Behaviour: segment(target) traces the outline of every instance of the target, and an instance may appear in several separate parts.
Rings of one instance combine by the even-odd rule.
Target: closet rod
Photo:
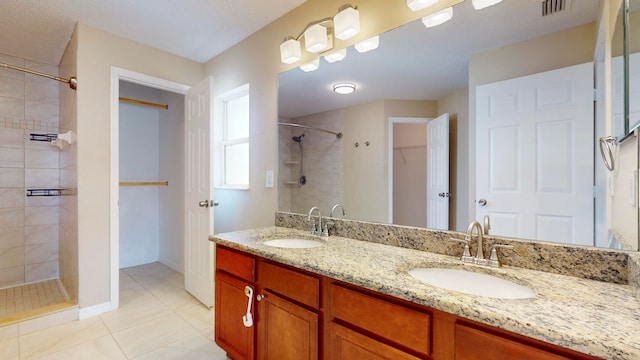
[[[164,182],[120,182],[119,185],[122,186],[168,186],[168,181]]]
[[[148,106],[160,108],[164,109],[168,109],[168,105],[149,102],[134,99],[122,97],[119,97],[119,100],[125,102],[133,103],[135,104]]]
[[[0,62],[0,67],[3,67],[27,73],[44,77],[55,80],[61,82],[68,83],[71,89],[76,90],[78,82],[76,77],[72,77],[68,79],[63,78],[27,69]]]

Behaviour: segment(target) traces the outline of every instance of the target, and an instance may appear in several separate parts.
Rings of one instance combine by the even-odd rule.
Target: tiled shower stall
[[[0,67],[0,305],[6,310],[14,307],[16,311],[28,310],[29,306],[18,304],[15,299],[9,297],[10,288],[59,278],[59,249],[61,196],[26,196],[30,189],[61,189],[60,168],[61,150],[46,141],[30,140],[32,134],[42,135],[59,133],[59,85],[56,81]],[[44,64],[28,60],[0,54],[0,62],[54,75],[58,75],[58,66]]]

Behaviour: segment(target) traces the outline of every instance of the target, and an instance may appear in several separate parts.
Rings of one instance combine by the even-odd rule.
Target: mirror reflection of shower
[[[303,132],[301,135],[297,136],[293,136],[292,139],[294,142],[298,143],[300,151],[299,171],[298,174],[298,187],[301,187],[307,183],[306,177],[304,174],[304,167],[303,163],[304,159],[304,155],[303,148],[302,139],[305,135]]]

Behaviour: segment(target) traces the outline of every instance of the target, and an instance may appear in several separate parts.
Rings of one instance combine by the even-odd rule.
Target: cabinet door
[[[285,300],[271,293],[265,291],[258,307],[259,314],[257,339],[258,343],[257,354],[257,359],[290,360],[313,360],[318,359],[318,318],[317,314]]]
[[[254,358],[254,326],[246,327],[242,317],[246,315],[248,302],[249,298],[245,294],[245,287],[248,286],[252,288],[254,287],[248,283],[227,275],[221,272],[217,272],[215,282],[216,286],[215,293],[215,340],[218,345],[227,352],[228,356],[236,360]]]
[[[575,359],[572,357],[567,357],[540,349],[529,345],[482,331],[482,330],[460,324],[456,324],[455,329],[455,360],[498,360],[515,359],[548,360],[564,360]]]
[[[328,358],[334,360],[349,360],[353,359],[380,360],[415,360],[420,358],[411,355],[361,334],[331,322],[329,329],[329,340],[330,342]]]

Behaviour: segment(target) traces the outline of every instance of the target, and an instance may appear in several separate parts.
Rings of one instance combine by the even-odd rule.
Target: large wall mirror
[[[620,77],[614,66],[622,55],[619,25],[621,1],[579,0],[543,15],[540,0],[508,1],[477,11],[468,0],[453,6],[453,19],[441,25],[427,29],[420,19],[380,35],[378,49],[361,54],[350,47],[344,60],[330,64],[322,58],[318,70],[306,73],[297,67],[279,75],[279,122],[303,126],[279,126],[279,210],[305,214],[315,205],[328,217],[335,204],[343,204],[348,219],[461,231],[465,231],[470,221],[490,217],[492,235],[624,249],[638,249],[638,144],[635,136],[621,144],[610,142],[602,149],[616,161],[615,170],[609,171],[602,160],[598,141],[620,129],[620,104],[614,99]],[[357,91],[346,96],[332,91],[336,83],[352,83]],[[594,107],[594,87],[598,90]]]

